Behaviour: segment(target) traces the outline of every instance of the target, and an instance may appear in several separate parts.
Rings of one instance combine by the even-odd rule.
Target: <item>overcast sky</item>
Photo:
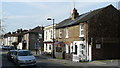
[[[55,19],[55,23],[58,23],[63,20],[71,16],[72,10],[74,7],[74,0],[56,0],[58,1],[52,0],[47,1],[49,0],[2,0],[2,3],[0,3],[0,18],[2,17],[4,21],[2,22],[4,23],[2,23],[4,27],[6,32],[11,32],[16,30],[20,28],[25,29],[31,29],[37,26],[46,26],[52,24],[52,21],[48,21],[47,18],[50,17]],[[90,11],[93,10],[104,7],[111,4],[115,7],[118,6],[116,1],[117,1],[119,0],[114,1],[116,0],[93,0],[89,1],[85,0],[75,0],[75,8],[78,10],[79,14],[85,13]]]

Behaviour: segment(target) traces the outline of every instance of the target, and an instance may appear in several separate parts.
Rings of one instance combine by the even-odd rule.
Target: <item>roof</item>
[[[36,26],[38,27],[36,27],[25,32],[22,34],[33,33],[43,33],[43,31],[44,27]]]
[[[18,37],[19,35],[19,33],[14,33],[16,34],[11,34],[11,36]]]
[[[61,28],[68,26],[75,25],[89,20],[94,16],[104,9],[108,8],[109,7],[114,7],[112,5],[108,5],[108,6],[94,10],[83,14],[79,15],[79,17],[78,17],[74,20],[73,20],[70,18],[68,18],[59,23],[58,24],[56,27],[56,29]]]
[[[31,32],[43,32],[43,27],[38,26],[28,31],[28,33]]]
[[[44,30],[54,29],[53,28],[53,23],[52,25],[44,26]],[[54,24],[54,28],[56,25],[58,24]]]
[[[60,42],[55,42],[54,45],[61,44],[65,45],[64,44],[62,41],[58,41]]]
[[[7,38],[8,37],[16,37],[21,36],[26,32],[29,30],[23,30],[23,31],[18,33],[18,32],[11,33],[7,33],[3,36]]]

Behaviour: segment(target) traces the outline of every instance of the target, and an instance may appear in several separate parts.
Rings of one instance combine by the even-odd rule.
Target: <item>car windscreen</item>
[[[29,51],[19,51],[18,54],[18,56],[31,56],[33,54]]]

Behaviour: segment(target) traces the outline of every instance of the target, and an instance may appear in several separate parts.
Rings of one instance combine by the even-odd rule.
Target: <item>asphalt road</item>
[[[58,66],[56,67],[64,66],[64,65],[57,63],[56,63],[52,61],[48,61],[48,59],[41,57],[36,57],[37,61],[37,65],[34,67],[30,67],[33,68],[46,68],[50,67],[48,68],[53,67],[51,68]],[[1,68],[19,68],[10,61],[8,61],[7,56],[8,55],[6,55],[8,51],[2,50],[0,50],[0,64]],[[23,68],[23,67],[22,66],[22,68]]]
[[[37,56],[36,55],[37,63],[36,67],[28,67],[31,68],[120,68],[118,67],[112,67],[106,66],[108,67],[100,66],[89,66],[83,65],[85,66],[81,65],[83,66],[69,66],[66,64],[64,64],[60,62],[59,63],[48,59],[43,57]],[[0,67],[3,68],[19,68],[17,66],[12,63],[13,62],[8,61],[6,54],[7,54],[7,51],[3,50],[0,50]],[[25,67],[19,67],[22,68],[27,68]]]

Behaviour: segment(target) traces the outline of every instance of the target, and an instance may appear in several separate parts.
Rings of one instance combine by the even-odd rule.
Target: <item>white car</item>
[[[36,66],[36,59],[34,55],[33,57],[33,54],[28,50],[18,50],[17,52],[16,50],[15,56],[14,54],[13,59],[14,63],[18,65],[19,66]]]

